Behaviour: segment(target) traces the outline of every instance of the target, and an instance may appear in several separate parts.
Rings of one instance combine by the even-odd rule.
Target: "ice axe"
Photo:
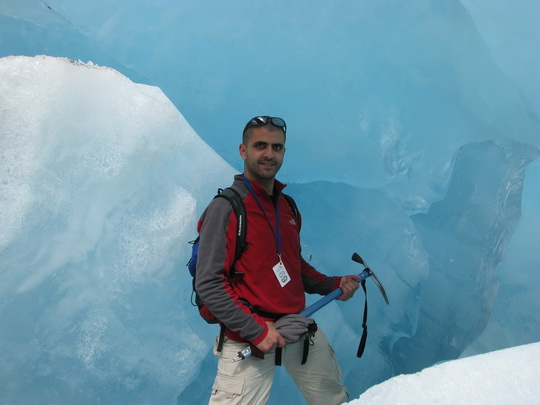
[[[358,253],[355,252],[352,257],[352,260],[364,266],[364,271],[358,275],[361,277],[358,281],[360,284],[369,277],[371,277],[381,293],[386,303],[389,305],[389,301],[385,290],[380,281],[375,274],[365,263]],[[323,297],[307,308],[303,310],[300,314],[307,317],[311,315],[332,301],[336,299],[343,294],[342,288],[338,288],[329,294]]]
[[[362,286],[366,294],[365,281],[369,276],[372,279],[382,295],[388,306],[390,304],[385,290],[380,281],[373,271],[368,267],[359,254],[355,252],[352,256],[352,260],[364,266],[364,271],[359,274],[360,278],[358,281]],[[320,299],[298,314],[304,317],[308,317],[343,294],[342,288],[338,288]],[[367,294],[364,309],[364,319],[362,325],[363,329],[364,329],[357,355],[359,358],[362,355],[367,337],[367,327],[366,323],[367,319]],[[246,348],[238,352],[231,362],[239,361],[251,356],[251,347],[247,346]],[[280,318],[284,321],[287,316]],[[275,329],[279,331],[279,327]]]

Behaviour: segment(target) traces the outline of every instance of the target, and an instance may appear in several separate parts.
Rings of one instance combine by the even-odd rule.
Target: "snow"
[[[406,375],[400,375],[368,389],[361,397],[348,403],[354,405],[396,404],[403,405],[414,404],[418,405],[445,404],[458,405],[462,404],[489,405],[508,404],[523,405],[535,403],[540,397],[540,387],[538,383],[540,371],[536,365],[540,355],[540,343],[534,343],[443,363],[425,369],[417,373]]]

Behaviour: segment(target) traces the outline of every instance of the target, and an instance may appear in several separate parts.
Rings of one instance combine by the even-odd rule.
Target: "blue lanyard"
[[[276,242],[278,255],[281,263],[281,255],[280,232],[280,218],[278,204],[278,198],[275,199],[274,203],[276,215],[276,229],[272,224],[265,210],[256,194],[253,189],[249,181],[243,176],[243,180],[252,196],[253,196],[259,207],[265,216],[270,226],[275,238]]]

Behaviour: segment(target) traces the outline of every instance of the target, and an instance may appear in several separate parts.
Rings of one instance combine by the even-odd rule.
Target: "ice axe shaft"
[[[352,260],[363,265],[366,268],[363,272],[359,274],[360,278],[357,283],[362,283],[366,278],[371,277],[381,293],[386,303],[389,304],[389,301],[385,290],[380,281],[375,274],[365,263],[358,253],[355,252],[352,257]],[[303,310],[300,314],[301,315],[308,317],[332,301],[336,299],[343,294],[342,288],[337,288],[337,289],[328,294],[317,301],[307,308]]]
[[[307,308],[300,312],[300,316],[301,315],[308,317],[331,302],[339,297],[343,294],[343,290],[341,288],[337,288],[311,305]],[[360,278],[358,281],[359,284],[371,275],[369,271],[365,270],[359,274]]]

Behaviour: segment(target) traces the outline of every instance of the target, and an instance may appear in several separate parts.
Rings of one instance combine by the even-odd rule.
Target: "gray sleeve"
[[[213,314],[217,318],[230,330],[237,332],[246,339],[252,341],[261,335],[266,328],[257,323],[253,316],[245,312],[244,304],[238,301],[238,297],[235,293],[230,282],[230,267],[234,258],[236,231],[228,232],[229,225],[232,209],[230,203],[224,198],[215,198],[203,213],[201,228],[199,232],[200,238],[196,274],[196,290],[204,303]]]

